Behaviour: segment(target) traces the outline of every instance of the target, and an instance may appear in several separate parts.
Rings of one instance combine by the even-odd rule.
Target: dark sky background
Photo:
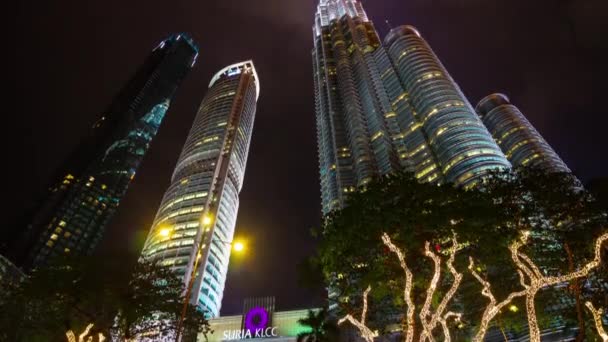
[[[225,65],[253,58],[261,80],[261,92],[237,225],[237,234],[250,242],[247,256],[232,260],[224,297],[222,315],[238,313],[246,296],[276,295],[278,309],[296,309],[320,304],[320,296],[297,286],[296,263],[313,252],[315,243],[308,230],[320,223],[320,199],[317,167],[311,58],[313,14],[316,0],[280,0],[58,1],[17,1],[6,10],[10,30],[6,32],[3,54],[13,59],[7,64],[9,96],[2,128],[5,179],[4,194],[13,200],[4,204],[6,222],[25,208],[33,196],[48,184],[50,176],[157,43],[174,32],[189,32],[201,48],[198,64],[184,82],[101,247],[101,254],[125,257],[125,265],[136,260],[197,109],[212,75]],[[392,25],[412,24],[420,30],[474,105],[482,97],[496,90],[507,94],[583,181],[608,175],[607,108],[608,4],[603,0],[363,0],[382,37],[387,33],[386,18]]]

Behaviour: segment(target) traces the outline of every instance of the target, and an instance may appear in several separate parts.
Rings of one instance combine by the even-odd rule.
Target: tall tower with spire
[[[321,182],[322,212],[326,214],[344,206],[348,194],[365,185],[375,177],[401,170],[413,172],[420,181],[453,183],[458,186],[473,187],[489,170],[509,168],[510,164],[481,121],[471,105],[430,47],[415,28],[407,25],[393,28],[383,43],[359,0],[319,0],[313,30],[314,47],[312,52],[320,178]]]
[[[60,168],[47,191],[18,227],[15,240],[8,248],[6,254],[14,263],[26,271],[47,264],[50,260],[63,255],[79,256],[91,254],[103,235],[105,227],[109,224],[160,127],[164,117],[178,88],[194,64],[198,55],[198,47],[188,35],[182,33],[174,35],[160,42],[149,55],[143,64],[92,126],[87,135]]]

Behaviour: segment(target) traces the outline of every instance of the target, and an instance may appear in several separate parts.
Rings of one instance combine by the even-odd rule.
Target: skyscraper
[[[165,193],[142,252],[142,258],[160,262],[183,276],[185,285],[189,283],[196,259],[201,258],[195,271],[195,279],[190,300],[214,318],[219,315],[231,250],[230,245],[233,238],[239,202],[239,196],[242,186],[260,87],[258,76],[251,60],[229,66],[219,71],[212,79],[172,175],[171,184]],[[197,249],[202,244],[202,251]]]
[[[527,166],[536,167],[549,172],[563,172],[570,173],[569,169],[554,150],[550,146],[516,106],[512,105],[506,95],[496,93],[488,96],[481,100],[477,106],[476,110],[482,119],[484,123],[502,150],[514,167]]]
[[[426,42],[421,37],[417,30],[410,26],[402,26],[391,30],[383,45],[372,23],[368,18],[360,2],[356,0],[320,0],[313,29],[314,42],[313,59],[317,129],[322,197],[322,211],[326,213],[343,206],[348,193],[366,184],[375,176],[384,175],[400,169],[411,170],[420,181],[449,182],[459,186],[472,186],[490,169],[511,167],[509,163],[465,97]]]
[[[117,96],[114,101],[95,123],[86,137],[65,163],[46,194],[35,209],[27,215],[27,221],[14,244],[9,247],[8,255],[19,266],[27,270],[44,264],[51,258],[66,253],[81,255],[90,254],[102,237],[105,228],[115,213],[151,142],[156,135],[176,91],[197,58],[198,48],[190,38],[183,34],[177,34],[163,41],[155,48],[133,77]]]

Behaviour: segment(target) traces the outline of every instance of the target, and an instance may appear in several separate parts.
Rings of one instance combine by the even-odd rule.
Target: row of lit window
[[[192,213],[200,212],[204,210],[204,206],[196,206],[198,207],[185,208],[178,211],[173,212],[161,219],[157,222],[162,222],[170,218],[172,218],[176,216]]]
[[[163,211],[171,207],[176,204],[180,203],[180,202],[197,198],[202,198],[207,196],[209,192],[197,192],[199,193],[194,193],[183,196],[176,199],[168,203],[161,211]]]
[[[471,157],[483,154],[487,154],[500,155],[496,150],[490,149],[477,149],[475,150],[468,151],[466,152],[461,154],[455,158],[445,166],[444,166],[443,170],[444,174],[448,171],[455,165],[459,162],[469,157]]]
[[[533,139],[527,139],[519,142],[514,145],[510,148],[506,154],[506,155],[509,159],[517,149],[525,145],[531,143],[536,142],[540,139],[531,138]]]

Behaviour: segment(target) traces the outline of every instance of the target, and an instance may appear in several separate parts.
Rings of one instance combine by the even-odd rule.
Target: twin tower
[[[511,166],[532,165],[555,171],[570,171],[561,160],[506,96],[495,94],[486,98],[474,109],[431,48],[413,26],[394,27],[382,42],[360,2],[356,0],[320,0],[315,19],[313,60],[317,126],[323,213],[343,207],[349,193],[364,186],[375,177],[401,170],[413,172],[420,181],[450,183],[467,188],[474,187],[490,170],[510,168]]]
[[[402,170],[411,171],[422,182],[444,182],[467,188],[474,187],[489,171],[523,165],[533,165],[551,171],[569,172],[568,168],[517,108],[504,95],[494,94],[483,99],[476,108],[472,106],[419,32],[411,26],[395,27],[382,42],[359,1],[353,0],[319,0],[313,31],[314,47],[312,53],[319,160],[323,214],[343,207],[349,194],[364,186],[375,177]],[[219,315],[239,203],[260,88],[259,78],[251,60],[223,68],[212,79],[186,141],[143,248],[142,258],[159,262],[177,272],[192,289],[191,301],[213,317]],[[94,125],[88,137],[68,161],[37,208],[29,215],[15,243],[5,252],[14,263],[27,271],[45,264],[52,258],[65,254],[84,255],[91,253],[118,207],[164,117],[177,88],[196,60],[199,48],[184,34],[171,37],[158,46],[112,104]]]

